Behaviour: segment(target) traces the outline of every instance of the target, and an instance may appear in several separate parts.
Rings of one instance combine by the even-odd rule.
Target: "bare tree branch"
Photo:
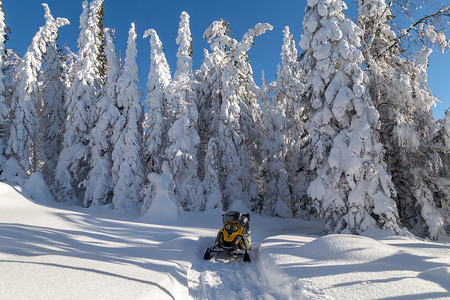
[[[377,55],[376,59],[380,58],[383,54],[389,51],[399,43],[402,38],[409,34],[410,31],[416,28],[416,26],[422,23],[423,23],[429,19],[441,16],[449,16],[450,18],[450,6],[449,6],[439,10],[433,14],[425,16],[417,21],[413,24],[402,34],[396,38],[394,40],[392,44],[388,46],[382,51]]]

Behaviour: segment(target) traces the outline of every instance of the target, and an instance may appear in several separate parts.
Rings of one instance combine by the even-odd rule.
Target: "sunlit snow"
[[[0,182],[0,299],[272,299],[381,299],[391,298],[420,299],[428,298],[443,299],[450,297],[450,241],[434,242],[419,239],[406,233],[394,237],[381,230],[369,230],[365,236],[349,235],[335,235],[321,236],[322,222],[271,218],[252,215],[250,223],[254,244],[251,263],[243,263],[240,257],[218,257],[208,261],[203,261],[203,253],[213,242],[221,223],[221,211],[214,210],[198,213],[183,213],[178,220],[165,225],[150,224],[137,213],[114,211],[106,207],[86,209],[66,206],[52,201],[41,176],[30,177],[23,190]]]

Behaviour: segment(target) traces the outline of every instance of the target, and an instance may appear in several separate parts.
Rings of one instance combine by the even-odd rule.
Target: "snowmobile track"
[[[204,250],[210,242],[205,240],[200,243],[196,258],[187,274],[189,294],[191,299],[288,299],[295,295],[290,294],[291,288],[289,288],[285,297],[280,292],[280,285],[285,286],[289,284],[295,289],[299,290],[300,288],[288,278],[281,273],[274,276],[278,271],[273,269],[273,262],[268,259],[261,259],[260,242],[254,242],[250,254],[252,262],[242,262],[242,255],[232,256],[226,254],[213,257],[209,260],[203,260],[203,254]]]
[[[194,299],[219,299],[223,298],[236,299],[256,299],[258,295],[252,295],[253,292],[261,287],[258,285],[264,285],[262,276],[258,275],[259,251],[259,244],[254,244],[251,254],[252,262],[242,262],[242,255],[233,256],[225,253],[221,253],[212,257],[211,260],[203,260],[203,248],[199,249],[197,257],[188,273],[188,285],[190,297]]]

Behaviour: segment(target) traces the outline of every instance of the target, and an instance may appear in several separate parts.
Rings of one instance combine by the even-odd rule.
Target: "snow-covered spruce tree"
[[[209,143],[211,138],[217,138],[219,130],[218,127],[220,116],[220,109],[222,101],[221,91],[222,87],[221,77],[226,56],[227,40],[232,41],[228,36],[225,30],[223,38],[222,47],[219,47],[220,44],[212,44],[211,47],[213,51],[210,53],[204,48],[204,60],[200,68],[196,74],[196,79],[198,83],[196,92],[197,96],[197,105],[199,114],[197,130],[200,138],[200,142],[198,150],[199,170],[199,177],[206,180],[205,176],[211,166],[206,166],[206,159]],[[209,187],[208,183],[204,182],[205,190],[214,190],[216,187]],[[225,29],[227,23],[223,24]],[[219,149],[215,146],[215,151]],[[208,198],[208,193],[205,197]]]
[[[28,48],[18,68],[18,77],[19,81],[16,88],[13,92],[11,102],[11,121],[9,129],[9,139],[6,154],[19,162],[21,168],[27,172],[34,172],[38,170],[45,159],[40,149],[37,136],[41,133],[35,106],[38,101],[38,84],[39,80],[38,75],[42,65],[43,57],[47,50],[46,43],[51,43],[55,41],[59,27],[69,24],[68,19],[62,18],[54,19],[47,5],[43,4],[45,11],[45,15],[46,23],[39,30],[33,38],[31,44]]]
[[[211,52],[204,50],[204,60],[199,70],[196,74],[196,78],[198,83],[197,90],[199,117],[198,124],[198,131],[200,138],[200,142],[198,154],[199,162],[199,175],[203,180],[207,208],[216,207],[218,201],[221,208],[223,203],[222,195],[216,192],[223,190],[223,179],[221,163],[221,158],[222,152],[219,139],[219,126],[221,118],[222,94],[223,87],[222,78],[224,67],[228,59],[228,54],[231,48],[237,41],[229,36],[230,30],[229,25],[225,20],[215,21],[205,32],[203,36],[210,44]]]
[[[8,120],[9,110],[6,104],[5,72],[4,74],[6,54],[5,47],[5,40],[6,32],[5,17],[4,12],[2,8],[3,4],[1,0],[0,1],[0,169],[3,170],[6,160],[4,151],[7,145],[8,127]],[[1,175],[2,170],[0,174]]]
[[[221,56],[225,55],[222,67],[220,80],[222,84],[220,110],[217,125],[218,130],[217,139],[220,149],[220,182],[223,195],[223,205],[226,210],[234,201],[242,201],[244,205],[250,206],[250,199],[256,198],[257,186],[253,181],[253,177],[261,161],[257,151],[257,142],[261,141],[261,113],[257,98],[257,87],[253,80],[253,73],[248,58],[248,52],[253,44],[254,38],[273,28],[268,24],[258,24],[244,35],[243,39],[239,42],[227,36],[227,23],[221,20],[215,22],[205,31],[204,36],[211,45],[211,49],[218,52]]]
[[[164,159],[165,150],[168,146],[168,131],[171,126],[168,115],[171,103],[169,100],[167,89],[171,81],[170,69],[165,56],[163,46],[155,30],[149,29],[144,33],[144,38],[151,36],[150,41],[151,53],[150,57],[151,63],[148,77],[146,99],[145,97],[144,104],[147,109],[144,115],[144,141],[143,150],[145,174],[144,181],[145,185],[143,190],[144,200],[141,208],[142,214],[145,214],[150,206],[153,196],[152,185],[148,180],[148,175],[152,173],[160,173],[162,164]]]
[[[150,40],[151,52],[150,58],[151,62],[147,85],[147,94],[144,103],[147,108],[144,125],[144,160],[146,163],[146,174],[160,171],[165,151],[168,145],[168,137],[167,133],[170,127],[169,117],[168,114],[172,105],[168,95],[168,87],[171,81],[170,69],[165,56],[163,46],[155,30],[149,29],[144,33],[144,38],[151,36]]]
[[[289,135],[289,131],[286,127],[287,123],[287,119],[285,113],[285,105],[282,101],[276,102],[272,98],[272,105],[270,105],[269,89],[266,83],[264,74],[263,72],[262,79],[261,94],[260,98],[263,103],[263,114],[264,136],[262,144],[263,156],[264,157],[262,167],[264,173],[265,185],[265,190],[263,194],[263,207],[260,207],[263,213],[281,217],[292,217],[292,198],[291,189],[289,185],[289,175],[287,170],[287,166],[286,158]]]
[[[273,93],[273,103],[283,110],[283,113],[286,119],[285,128],[287,132],[285,144],[285,159],[289,176],[289,184],[293,199],[291,200],[293,213],[298,214],[305,209],[307,194],[308,173],[305,160],[301,150],[304,146],[307,138],[304,128],[306,120],[304,112],[304,102],[302,98],[303,84],[300,79],[302,71],[298,62],[298,52],[292,35],[290,34],[289,27],[285,27],[283,31],[283,42],[281,55],[282,63],[276,75],[275,81],[270,85]]]
[[[262,160],[260,149],[262,141],[262,135],[263,127],[261,117],[261,108],[259,104],[258,93],[259,89],[254,81],[252,68],[250,64],[248,52],[254,44],[254,38],[274,28],[269,23],[259,23],[253,28],[248,30],[240,41],[234,44],[234,48],[230,49],[229,58],[225,66],[222,78],[223,89],[222,96],[224,100],[221,107],[221,112],[224,117],[219,125],[219,132],[223,132],[223,136],[234,142],[240,161],[241,168],[245,168],[246,170],[241,169],[240,174],[236,173],[228,178],[225,183],[229,191],[233,184],[236,175],[241,176],[245,195],[251,200],[253,207],[259,198],[258,191],[261,184],[256,177],[259,171]],[[235,140],[234,134],[229,131],[228,124],[234,124],[234,113],[239,114],[239,127],[244,138],[242,141],[238,136]],[[237,102],[240,105],[239,110],[235,110]],[[246,202],[244,197],[243,201],[245,205],[250,206]],[[232,154],[231,152],[225,152],[228,156]],[[227,161],[226,155],[222,158]]]
[[[206,199],[205,208],[223,207],[225,204],[222,193],[218,194],[217,189],[221,193],[224,189],[224,175],[222,165],[222,149],[223,143],[219,133],[219,125],[223,116],[221,114],[221,108],[223,101],[222,91],[223,87],[222,79],[224,67],[227,62],[228,56],[228,52],[236,41],[227,35],[230,31],[228,23],[223,20],[213,22],[205,31],[203,37],[210,43],[211,53],[204,49],[204,61],[197,74],[198,90],[197,88],[199,117],[198,124],[198,132],[200,137],[199,158],[199,174],[203,179],[203,184]]]
[[[419,155],[414,155],[412,163],[414,175],[414,179],[419,185],[412,187],[415,197],[421,208],[421,216],[425,222],[424,228],[430,238],[435,239],[450,233],[450,185],[448,180],[450,172],[450,156],[448,152],[442,151],[441,144],[436,144],[434,141],[438,134],[437,121],[433,118],[431,109],[437,100],[432,94],[429,88],[427,70],[429,62],[428,59],[432,51],[430,48],[424,47],[417,51],[413,63],[411,79],[412,95],[411,95],[416,106],[414,117],[415,128],[418,132],[420,143],[420,147],[416,150]]]
[[[218,126],[220,118],[220,108],[222,100],[221,92],[222,88],[222,84],[221,79],[226,48],[214,47],[211,54],[205,48],[204,53],[204,60],[199,70],[196,74],[196,79],[198,83],[196,92],[197,96],[199,116],[197,125],[200,142],[198,150],[199,169],[198,170],[199,177],[203,179],[202,183],[204,188],[205,196],[205,209],[222,208],[222,197],[220,185],[220,155],[221,153],[219,143],[217,139],[219,130]],[[229,38],[226,34],[224,38]]]
[[[310,169],[316,171],[317,177],[308,186],[308,194],[315,202],[317,209],[327,220],[327,232],[345,232],[360,233],[377,223],[387,230],[399,232],[396,206],[391,197],[395,196],[393,185],[385,170],[383,159],[383,148],[376,138],[378,115],[365,91],[364,82],[364,74],[360,68],[363,58],[359,49],[361,30],[343,14],[346,4],[341,0],[331,1],[313,0],[308,2],[308,12],[303,22],[305,31],[300,44],[305,53],[304,68],[310,71],[306,78],[308,118],[307,130],[310,135],[312,158]]]
[[[445,218],[445,222],[448,228],[450,221],[450,197],[448,196],[450,192],[450,133],[450,111],[446,110],[444,118],[440,121],[440,135],[442,146],[438,148],[443,150],[441,150],[442,166],[440,173],[440,178],[436,176],[433,182],[437,184],[440,191],[440,194],[445,196],[441,198],[440,209],[442,213]]]
[[[37,112],[41,129],[39,143],[45,158],[41,172],[48,186],[52,188],[58,158],[62,148],[64,129],[64,124],[66,116],[65,103],[66,86],[64,81],[65,73],[65,64],[63,58],[60,53],[56,38],[54,40],[47,42],[47,49],[43,59],[44,68],[40,76],[41,85],[39,101],[37,105]]]
[[[450,112],[448,109],[445,113],[445,116],[443,120],[442,121],[441,128],[442,126],[443,135],[442,140],[443,138],[443,143],[448,154],[449,152],[450,154]]]
[[[106,42],[107,43],[105,34],[104,21],[105,16],[104,9],[104,0],[100,0],[102,1],[97,1],[96,6],[96,17],[97,23],[95,28],[96,34],[96,40],[97,46],[99,50],[98,58],[99,64],[99,74],[105,84],[106,84],[107,68]]]
[[[269,157],[271,149],[277,148],[277,145],[272,146],[268,140],[272,137],[271,130],[274,126],[269,126],[273,120],[270,111],[272,102],[271,91],[274,85],[266,82],[265,71],[261,70],[261,79],[262,83],[258,93],[258,98],[261,105],[262,115],[261,119],[263,128],[262,133],[262,139],[260,149],[262,153],[262,159],[260,167],[259,165],[259,170],[254,179],[259,182],[259,186],[258,195],[262,195],[253,203],[252,210],[261,214],[267,214],[272,215],[275,202],[273,195],[277,193],[275,189],[269,189],[270,182],[277,181],[269,171],[269,162],[273,160]],[[283,126],[285,123],[285,119],[283,119]],[[280,65],[278,65],[278,72],[280,68]]]
[[[65,63],[64,82],[66,91],[68,91],[75,80],[75,74],[77,70],[77,63],[78,55],[70,50],[67,46],[63,48],[63,53],[62,53]],[[70,104],[66,96],[65,105],[66,111],[69,104]]]
[[[114,133],[114,128],[120,116],[119,110],[117,106],[117,96],[116,85],[121,72],[120,65],[116,52],[114,42],[109,31],[106,27],[105,32],[106,45],[105,52],[107,61],[106,78],[106,83],[102,94],[97,104],[97,114],[99,118],[91,133],[90,145],[92,150],[91,167],[88,177],[85,182],[86,190],[84,196],[84,206],[96,206],[111,203],[113,194],[113,184],[111,171],[112,167],[112,155],[114,143],[112,139]]]
[[[16,88],[19,81],[18,74],[19,76],[19,67],[21,63],[22,59],[15,50],[9,49],[5,49],[6,53],[4,63],[4,68],[3,70],[5,75],[4,79],[6,99],[6,105],[9,110],[12,95]]]
[[[222,194],[220,188],[219,180],[220,176],[219,172],[220,160],[219,162],[220,154],[220,150],[218,142],[215,138],[211,138],[208,143],[207,150],[204,162],[204,178],[202,184],[204,189],[205,197],[205,202],[204,209],[208,210],[213,209],[218,209],[222,210]]]
[[[179,46],[177,54],[177,68],[175,72],[174,77],[169,87],[169,94],[174,103],[177,108],[176,119],[169,131],[169,140],[172,144],[166,149],[166,154],[175,184],[175,193],[182,208],[190,211],[197,210],[204,205],[204,196],[202,184],[197,174],[198,170],[197,149],[199,142],[199,136],[196,129],[198,115],[195,90],[196,83],[193,77],[192,62],[192,39],[189,26],[189,16],[186,12],[182,12],[178,32],[177,43]]]
[[[106,64],[105,47],[104,28],[103,22],[104,18],[104,0],[92,0],[90,4],[89,16],[87,20],[88,24],[87,23],[88,27],[91,31],[91,38],[93,38],[92,54],[96,56],[94,68],[96,72],[96,76],[100,79],[100,86],[103,87],[105,82],[106,82],[105,78]],[[103,89],[98,89],[99,93],[96,99],[91,107],[91,112],[93,124],[91,130],[95,124],[99,118],[99,115],[97,114],[96,103]]]
[[[80,17],[80,34],[78,40],[78,57],[74,67],[74,73],[75,77],[68,90],[66,96],[67,114],[63,144],[63,148],[60,154],[55,172],[55,176],[54,193],[57,201],[74,202],[82,201],[84,195],[85,187],[80,185],[87,177],[90,167],[89,161],[91,150],[89,146],[90,142],[90,133],[97,119],[95,115],[96,111],[96,105],[101,87],[101,80],[98,69],[98,56],[99,50],[96,43],[94,24],[97,24],[95,9],[98,1],[94,0],[89,10],[89,2],[86,0],[83,3],[83,12]]]
[[[327,167],[327,163],[328,155],[331,148],[333,139],[338,133],[339,129],[332,118],[332,114],[329,103],[325,99],[324,95],[327,87],[333,77],[337,72],[336,68],[331,64],[331,46],[336,44],[343,36],[342,30],[338,26],[337,21],[337,17],[344,18],[339,5],[344,5],[341,0],[340,3],[332,0],[332,4],[338,4],[338,10],[333,17],[333,12],[328,12],[333,6],[328,2],[317,0],[307,2],[307,12],[303,20],[303,25],[304,33],[301,38],[300,45],[303,51],[302,55],[301,66],[304,71],[303,78],[305,85],[303,96],[305,103],[305,112],[309,119],[305,127],[308,134],[308,139],[307,146],[302,152],[308,161],[307,166],[309,170],[312,174],[313,178],[320,176],[320,170]],[[311,186],[308,190],[308,195],[313,199],[315,207],[318,213],[323,215],[329,207],[322,205],[322,196],[318,199],[311,194]],[[335,214],[334,219],[335,226],[346,212],[344,199],[341,198],[339,202],[333,207],[342,211]],[[328,230],[330,231],[334,230],[333,224],[330,224]],[[328,29],[331,32],[324,32]],[[327,215],[327,220],[331,217]],[[335,28],[330,27],[334,25]]]
[[[2,58],[2,68],[0,72],[3,74],[2,81],[4,89],[2,109],[4,110],[4,114],[1,132],[2,138],[0,147],[2,148],[1,157],[3,164],[0,173],[0,181],[7,181],[12,176],[16,176],[18,171],[25,175],[20,178],[26,178],[27,176],[16,160],[7,156],[6,154],[6,150],[8,146],[10,118],[10,107],[12,95],[16,88],[19,82],[19,69],[22,59],[14,50],[5,48],[5,54]],[[9,165],[8,169],[13,172],[8,172],[7,165]],[[10,29],[6,29],[7,33]]]
[[[368,79],[368,92],[380,114],[380,140],[386,150],[385,160],[388,166],[388,170],[397,191],[396,201],[401,221],[407,228],[420,235],[424,229],[430,238],[436,238],[445,232],[443,218],[436,207],[436,203],[441,201],[434,196],[438,195],[434,177],[439,169],[440,161],[436,152],[429,143],[435,135],[436,125],[431,115],[430,109],[435,100],[430,91],[426,82],[426,68],[430,52],[426,49],[420,50],[413,63],[409,63],[400,56],[399,40],[389,24],[392,18],[390,7],[382,0],[373,0],[369,1],[359,1],[358,25],[364,29],[363,46],[364,63],[367,67]]]
[[[138,67],[136,61],[137,54],[135,26],[132,22],[129,32],[128,44],[123,72],[117,82],[117,96],[118,106],[121,111],[121,115],[114,129],[116,135],[118,134],[112,154],[113,166],[112,173],[114,184],[114,193],[112,201],[115,209],[136,209],[141,202],[141,193],[143,186],[143,182],[144,170],[142,162],[142,127],[143,115],[141,101],[141,92],[138,85]]]

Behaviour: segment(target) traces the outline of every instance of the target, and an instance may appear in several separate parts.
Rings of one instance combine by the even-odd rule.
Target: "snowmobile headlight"
[[[233,229],[234,232],[238,230],[238,227],[236,226],[234,226]]]
[[[227,224],[225,227],[226,230],[229,231],[231,227],[231,226]]]

